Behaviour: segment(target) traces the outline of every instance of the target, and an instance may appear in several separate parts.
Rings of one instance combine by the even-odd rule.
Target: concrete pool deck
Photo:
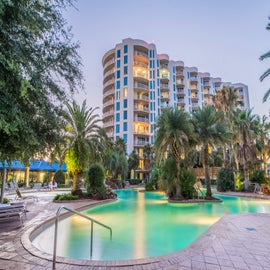
[[[59,257],[57,259],[56,269],[92,269],[107,270],[112,269],[139,270],[162,269],[166,270],[187,269],[205,269],[210,270],[219,269],[230,270],[228,269],[270,270],[270,254],[269,250],[270,242],[270,214],[240,214],[236,215],[225,215],[191,245],[185,249],[166,255],[155,257],[136,260],[122,261],[105,261],[101,262],[97,261],[75,260]],[[16,270],[27,269],[52,269],[52,256],[41,252],[32,246],[29,240],[30,232],[37,226],[46,220],[55,216],[56,211],[62,205],[52,202],[52,196],[46,196],[44,192],[37,203],[29,199],[27,208],[29,212],[23,226],[17,228],[16,223],[0,223],[0,269],[12,269]],[[81,202],[64,204],[71,208],[76,209],[96,203],[95,201]],[[250,193],[233,193],[233,195],[239,195],[251,197],[258,195]],[[270,197],[264,196],[264,199],[269,199],[270,204]]]

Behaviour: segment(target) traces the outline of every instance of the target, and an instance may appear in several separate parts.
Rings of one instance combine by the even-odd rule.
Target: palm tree
[[[193,127],[190,121],[189,114],[181,110],[178,110],[171,108],[166,109],[157,120],[157,132],[154,145],[155,153],[158,160],[164,158],[165,153],[172,153],[172,156],[176,165],[177,173],[173,180],[175,184],[176,189],[176,193],[171,195],[179,199],[183,198],[181,191],[181,188],[179,184],[181,154],[182,156],[185,152],[185,149],[189,142],[189,138],[193,137]]]
[[[138,154],[133,151],[132,152],[129,156],[128,159],[128,165],[130,173],[131,174],[132,169],[134,172],[134,178],[136,178],[136,171],[139,166],[139,161],[140,159]]]
[[[266,70],[260,77],[260,81],[262,81],[267,77],[269,76],[270,72],[270,68]],[[266,52],[265,54],[261,55],[259,59],[262,61],[265,59],[270,57],[270,51]],[[263,102],[264,102],[269,98],[270,94],[270,89],[268,89],[263,98]],[[268,23],[266,27],[267,30],[270,30],[270,23]],[[269,18],[270,20],[270,17]]]
[[[210,177],[209,170],[209,155],[210,149],[222,144],[228,141],[229,135],[228,131],[226,129],[225,123],[221,121],[223,117],[223,111],[215,111],[214,106],[207,106],[202,109],[199,108],[199,110],[194,112],[192,116],[192,122],[194,126],[196,135],[197,143],[201,148],[203,159],[203,165],[205,172],[206,188],[207,186],[206,198],[210,199],[212,197]]]
[[[66,137],[68,144],[68,149],[67,153],[66,158],[68,169],[72,172],[74,177],[73,181],[73,185],[72,194],[81,194],[81,191],[79,187],[79,177],[88,166],[90,158],[96,150],[98,141],[98,132],[100,128],[98,124],[100,121],[99,115],[93,113],[99,108],[88,108],[86,104],[86,100],[84,100],[81,107],[74,101],[70,104],[65,102],[66,110],[64,116],[66,123],[65,137]]]
[[[243,166],[244,173],[245,189],[247,190],[249,186],[249,178],[248,163],[256,158],[256,151],[255,142],[256,134],[258,126],[258,116],[253,114],[252,115],[252,110],[243,110],[237,109],[233,117],[235,139],[235,147],[237,155],[238,162]]]
[[[152,150],[152,148],[150,144],[149,143],[145,145],[144,146],[143,150],[144,164],[144,169],[147,170],[147,174],[146,179],[149,180],[150,178],[151,167],[152,153],[153,155]]]
[[[226,121],[230,132],[232,133],[233,129],[232,122],[231,120],[234,113],[235,108],[240,107],[238,106],[243,106],[243,101],[239,100],[238,93],[238,89],[230,86],[224,86],[221,90],[217,91],[214,97],[213,98],[214,105],[216,109],[216,110],[223,111],[224,115],[223,116],[224,121]],[[231,168],[232,166],[232,158],[234,155],[232,141],[230,141],[228,146],[224,145],[223,148],[223,155],[224,167],[226,167],[227,155],[227,148],[229,151],[229,158]]]

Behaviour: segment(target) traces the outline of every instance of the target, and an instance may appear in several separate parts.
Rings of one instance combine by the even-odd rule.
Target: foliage
[[[24,161],[37,153],[43,153],[52,147],[57,140],[61,128],[62,102],[67,99],[67,95],[82,86],[81,64],[81,60],[77,52],[79,44],[73,43],[71,33],[62,15],[62,10],[72,3],[72,0],[36,1],[15,0],[1,1],[0,8],[0,97],[0,146],[1,160],[20,159]]]
[[[46,183],[50,181],[50,176],[48,172],[46,172],[43,177],[43,183]]]
[[[71,104],[65,102],[66,108],[64,116],[66,126],[65,127],[65,137],[67,141],[67,145],[66,162],[68,170],[72,172],[74,177],[73,182],[73,192],[80,189],[79,184],[79,177],[87,167],[89,163],[93,158],[94,153],[97,151],[99,143],[99,134],[98,132],[100,128],[98,124],[101,121],[98,115],[94,113],[97,107],[93,109],[87,107],[85,99],[80,107],[74,100]]]
[[[180,178],[181,190],[182,194],[185,199],[192,199],[194,194],[194,189],[193,185],[195,184],[196,180],[196,176],[193,170],[194,169],[182,168],[180,174]]]
[[[57,182],[59,185],[64,184],[65,184],[65,175],[63,171],[61,170],[57,170],[54,175],[54,179],[53,177],[54,182]]]
[[[99,164],[94,164],[92,165],[91,165],[87,173],[86,182],[87,191],[90,196],[96,199],[105,199],[106,197],[106,190],[104,182],[105,176],[105,174],[103,166]]]
[[[68,200],[75,200],[79,199],[79,196],[70,194],[71,193],[67,193],[65,194],[58,194],[54,197],[53,201],[57,201]]]
[[[235,184],[236,191],[243,191],[244,189],[244,177],[241,173],[237,173],[236,175]]]
[[[195,130],[196,138],[197,142],[201,147],[202,154],[203,158],[203,166],[205,170],[205,174],[206,186],[207,189],[206,194],[206,198],[210,198],[212,197],[210,177],[209,170],[209,163],[210,165],[209,155],[210,149],[220,145],[228,140],[230,135],[227,130],[225,123],[221,121],[223,118],[223,111],[215,111],[214,106],[207,106],[193,113],[192,118],[192,122],[194,126]]]
[[[131,185],[139,185],[141,182],[141,180],[139,179],[129,179],[130,186]]]
[[[262,81],[267,77],[268,77],[270,73],[270,69],[267,69],[260,77],[260,81]],[[270,51],[267,52],[260,56],[260,58],[259,58],[261,61],[270,57]],[[270,89],[268,89],[263,98],[263,102],[264,102],[269,98],[270,94]],[[266,30],[270,30],[270,23],[268,23],[266,27]],[[269,18],[270,20],[270,17]]]
[[[150,181],[146,183],[145,188],[146,191],[155,191],[156,189],[156,183],[154,181]]]
[[[10,201],[8,198],[4,197],[3,200],[3,204],[8,204]]]
[[[234,174],[231,168],[228,168],[224,167],[226,168],[221,168],[218,173],[217,178],[217,190],[221,192],[228,191],[234,191]]]
[[[254,171],[250,176],[250,181],[254,183],[263,184],[268,184],[269,179],[266,177],[265,172],[266,171],[260,170],[256,170],[258,171]]]

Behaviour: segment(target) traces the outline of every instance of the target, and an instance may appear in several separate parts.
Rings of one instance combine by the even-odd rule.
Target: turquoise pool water
[[[94,229],[93,260],[120,260],[135,259],[162,255],[182,249],[188,246],[204,232],[223,215],[247,212],[270,213],[270,202],[265,200],[260,200],[228,196],[215,196],[222,199],[223,203],[181,204],[168,203],[166,197],[161,193],[157,193],[139,192],[135,190],[117,190],[118,200],[112,203],[103,205],[88,209],[84,212],[93,218],[111,227],[113,232],[113,238],[110,242],[109,235],[109,231],[94,224]],[[73,216],[64,220],[59,223],[59,231],[57,255],[71,258],[84,259],[89,259],[90,249],[90,222],[78,216]],[[50,227],[33,240],[33,244],[38,248],[48,253],[52,253],[53,249],[53,244],[54,228]]]

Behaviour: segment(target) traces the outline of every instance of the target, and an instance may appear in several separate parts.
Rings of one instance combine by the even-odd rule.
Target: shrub
[[[88,194],[95,199],[105,199],[106,197],[106,189],[104,184],[105,172],[103,166],[99,164],[93,164],[89,169],[87,173],[86,180],[86,185]]]
[[[57,182],[59,184],[65,184],[65,175],[63,171],[61,170],[57,170],[54,175],[54,179],[53,177],[54,182]]]
[[[217,178],[217,190],[222,192],[227,191],[234,191],[234,174],[232,170],[233,169],[227,168],[221,168],[218,173]]]
[[[183,168],[181,168],[180,175],[180,184],[182,196],[186,199],[190,199],[193,198],[194,193],[194,189],[193,185],[195,184],[196,180],[196,176],[193,169]]]
[[[268,183],[268,179],[265,174],[265,171],[261,170],[256,170],[258,171],[254,171],[250,176],[250,181],[253,183],[263,184],[267,184]]]
[[[131,185],[137,185],[141,183],[141,180],[139,179],[129,179],[130,186]]]
[[[150,182],[146,183],[145,188],[146,191],[155,191],[156,190],[156,186],[154,181],[148,181]]]
[[[4,197],[3,200],[3,204],[8,204],[10,202],[9,199]]]
[[[244,178],[242,174],[241,173],[237,173],[236,176],[235,185],[236,191],[244,191],[245,187],[244,189]]]
[[[79,196],[73,195],[69,193],[65,193],[67,194],[58,194],[55,196],[53,201],[69,200],[76,200],[80,197]]]

